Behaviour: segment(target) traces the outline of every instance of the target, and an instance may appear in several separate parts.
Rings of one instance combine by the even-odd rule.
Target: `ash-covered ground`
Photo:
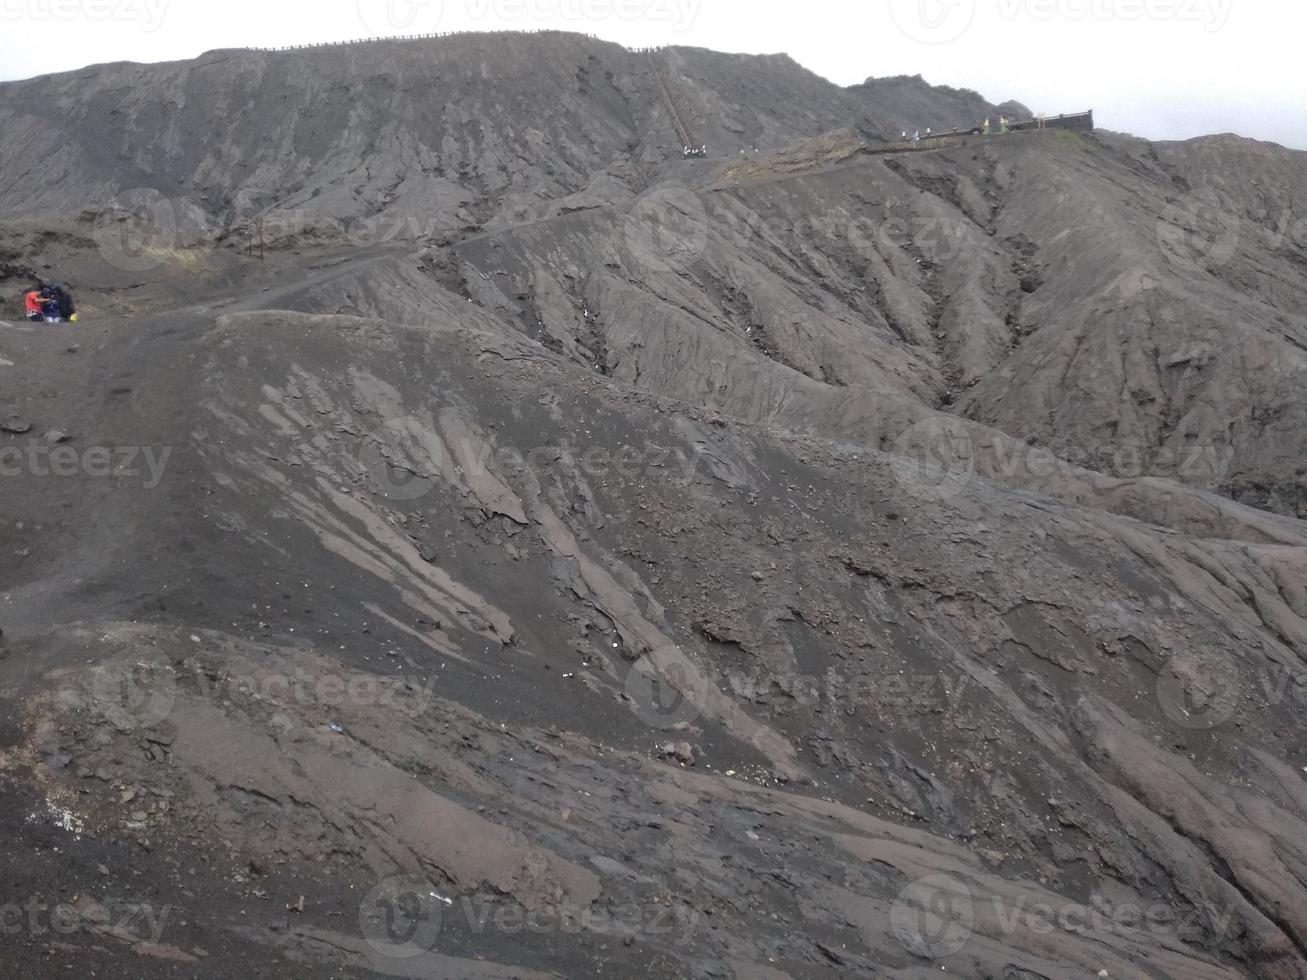
[[[789,61],[682,49],[642,54],[578,36],[472,35],[279,53],[224,51],[165,66],[113,65],[0,86],[0,402],[0,883],[0,967],[11,977],[694,977],[1300,978],[1307,975],[1307,400],[1307,155],[1230,136],[1161,145],[1106,132],[1022,132],[898,150],[883,141],[905,130],[966,128],[1021,107],[901,78],[838,89]],[[79,323],[27,324],[20,296],[37,275],[75,288]],[[663,91],[709,155],[684,158]]]

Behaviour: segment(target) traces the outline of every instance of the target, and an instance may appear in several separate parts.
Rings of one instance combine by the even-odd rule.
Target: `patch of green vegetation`
[[[1051,133],[1056,145],[1070,150],[1079,151],[1087,149],[1086,143],[1080,133],[1074,130],[1066,129],[1054,129]]]
[[[170,247],[148,246],[142,251],[155,259],[158,265],[170,264],[192,271],[199,269],[203,264],[208,255],[208,251],[200,248],[186,247]]]

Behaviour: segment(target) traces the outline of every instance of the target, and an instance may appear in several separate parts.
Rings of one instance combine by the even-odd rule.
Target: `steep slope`
[[[1307,530],[1291,505],[1254,510],[1296,479],[1302,244],[1274,211],[1300,199],[1304,156],[1227,137],[1170,147],[1105,135],[1027,134],[885,153],[866,134],[907,112],[948,123],[979,105],[906,79],[840,91],[783,59],[665,51],[687,118],[730,158],[685,161],[668,141],[648,56],[575,37],[472,36],[293,53],[219,52],[185,65],[107,67],[0,89],[0,119],[46,116],[78,136],[54,170],[3,169],[0,290],[9,300],[34,272],[74,281],[83,322],[44,327],[0,319],[0,652],[5,722],[0,727],[1,906],[64,907],[74,929],[30,928],[0,952],[6,975],[276,976],[808,978],[848,976],[1299,978],[1307,974],[1307,730]],[[229,202],[257,186],[272,248],[260,259],[237,248]],[[149,186],[152,218],[108,220],[106,196]],[[180,139],[191,113],[231,126],[202,141]],[[101,126],[87,104],[120,105],[129,124]]]
[[[1026,504],[986,481],[944,504],[905,491],[889,458],[706,417],[592,375],[474,315],[460,328],[403,328],[353,317],[234,314],[216,320],[182,312],[136,323],[131,344],[108,338],[78,355],[87,390],[129,374],[151,380],[127,397],[60,416],[89,442],[118,445],[122,433],[176,452],[158,480],[26,477],[3,486],[32,554],[7,576],[8,679],[22,698],[23,737],[7,754],[93,837],[189,838],[218,877],[235,874],[276,895],[315,894],[314,907],[288,927],[237,928],[248,888],[210,885],[224,900],[198,906],[164,876],[149,887],[210,944],[383,968],[348,904],[391,875],[417,875],[480,909],[643,911],[618,962],[648,964],[646,975],[702,975],[710,962],[745,977],[755,962],[799,976],[837,964],[851,975],[906,969],[940,954],[960,974],[1075,964],[1116,975],[1289,976],[1301,959],[1303,803],[1282,760],[1304,751],[1291,697],[1276,697],[1275,678],[1300,671],[1302,548],[1251,548],[1173,535],[1065,505]],[[603,929],[581,928],[553,951],[510,931],[481,935],[447,911],[437,956],[481,955],[563,976],[604,962]],[[943,881],[964,886],[968,939],[959,952],[908,914]],[[1192,705],[1167,685],[1168,672],[1215,666],[1245,680]],[[27,353],[33,378],[47,378],[67,357],[55,335]],[[650,760],[668,738],[692,743],[699,775]],[[1086,931],[1043,933],[1042,906],[1086,916]],[[643,670],[676,678],[685,701],[649,700]],[[1132,908],[1166,909],[1172,917],[1143,931],[1129,918]],[[308,886],[306,875],[337,882],[344,892]],[[1220,775],[1239,771],[1237,799]],[[1239,735],[1212,728],[1232,715]]]
[[[1235,499],[1297,515],[1303,513],[1302,469],[1304,418],[1299,380],[1307,368],[1307,278],[1307,237],[1293,235],[1291,224],[1307,178],[1306,157],[1282,148],[1243,141],[1158,149],[1142,156],[1116,140],[1097,146],[1065,141],[1055,153],[1019,152],[1002,176],[1007,186],[995,221],[998,236],[1022,237],[1041,284],[1022,301],[1013,326],[1021,346],[959,403],[962,412],[1097,469],[1178,472],[1197,459],[1193,472]],[[1192,184],[1180,171],[1183,160],[1205,160]],[[1080,216],[1081,226],[1065,236],[1058,229],[1068,212]],[[1209,473],[1208,458],[1218,461],[1219,470]]]
[[[680,150],[654,74],[664,70],[681,113],[718,160],[856,122],[869,110],[865,95],[830,84],[783,56],[763,58],[676,48],[649,55],[569,34],[472,34],[425,41],[401,41],[285,52],[217,51],[191,62],[156,65],[119,64],[0,85],[0,122],[11,137],[0,151],[0,214],[50,218],[103,208],[119,193],[146,188],[172,200],[195,233],[270,212],[309,208],[315,225],[389,215],[411,224],[404,237],[487,219],[506,203],[557,198],[586,188],[595,176],[611,170],[636,190],[679,158]],[[940,113],[959,117],[951,89],[914,92],[913,111],[939,90]],[[873,107],[877,123],[894,114],[892,99]]]
[[[1292,199],[1274,219],[1250,201],[1233,200],[1207,213],[1207,190],[1182,188],[1154,154],[1141,159],[1134,143],[1061,134],[1021,134],[1001,140],[914,154],[848,157],[832,166],[822,162],[830,143],[809,143],[817,157],[805,170],[801,151],[787,153],[771,179],[765,157],[742,180],[659,186],[642,195],[575,203],[541,219],[453,242],[428,268],[433,277],[495,312],[505,324],[613,378],[753,420],[883,448],[936,408],[948,409],[987,428],[971,432],[972,443],[996,443],[994,468],[1017,478],[1030,466],[1031,444],[1065,462],[1044,464],[1064,477],[1082,467],[1127,481],[1157,476],[1293,516],[1304,506],[1301,466],[1306,428],[1297,380],[1304,367],[1307,243],[1292,226]],[[1302,171],[1302,153],[1240,144],[1231,164],[1250,186],[1278,184],[1281,169]],[[390,285],[368,312],[405,319],[395,304],[418,287]],[[335,313],[358,288],[339,280],[314,308]],[[1228,239],[1203,239],[1204,229],[1230,229]]]

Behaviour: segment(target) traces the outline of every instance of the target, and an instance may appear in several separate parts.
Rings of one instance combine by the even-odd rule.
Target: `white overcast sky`
[[[1068,112],[1094,107],[1099,125],[1160,140],[1231,131],[1307,150],[1307,0],[0,0],[0,79],[13,79],[115,60],[156,61],[182,59],[219,47],[268,46],[416,32],[548,28],[585,32],[630,45],[685,44],[737,52],[790,54],[803,65],[842,85],[874,76],[920,74],[932,82],[976,89],[995,102],[1014,97],[1039,112]]]

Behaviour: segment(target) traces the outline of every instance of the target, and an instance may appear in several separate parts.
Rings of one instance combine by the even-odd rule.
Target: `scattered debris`
[[[666,743],[661,747],[661,751],[664,756],[676,758],[678,762],[686,766],[694,766],[698,758],[697,751],[691,743],[682,741],[674,743]]]

